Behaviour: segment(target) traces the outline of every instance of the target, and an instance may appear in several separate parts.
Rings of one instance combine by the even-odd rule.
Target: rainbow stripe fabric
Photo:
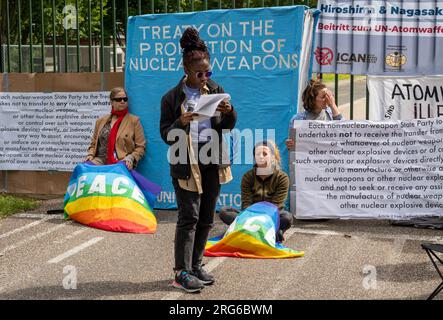
[[[297,251],[286,247],[281,244],[276,242],[276,231],[279,225],[279,212],[276,206],[268,202],[260,202],[252,205],[240,213],[228,229],[224,235],[214,238],[208,240],[204,256],[219,257],[258,258],[265,259],[288,258],[300,257],[304,255],[304,251]]]
[[[147,180],[133,170],[129,171],[123,163],[119,163],[110,165],[97,166],[91,163],[81,163],[76,166],[70,180],[64,200],[65,219],[71,219],[88,226],[109,231],[136,233],[155,233],[157,228],[157,221],[152,209],[156,194],[160,193],[160,188]]]

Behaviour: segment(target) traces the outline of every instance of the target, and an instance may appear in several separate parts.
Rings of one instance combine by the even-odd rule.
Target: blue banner
[[[195,27],[207,44],[211,55],[212,79],[224,88],[231,96],[231,102],[238,114],[236,129],[230,136],[224,137],[231,145],[234,163],[232,169],[234,180],[223,186],[218,204],[239,207],[241,203],[240,186],[242,175],[252,167],[252,148],[245,148],[245,139],[252,137],[255,142],[267,137],[275,140],[281,152],[283,170],[288,170],[287,152],[284,142],[288,134],[288,123],[297,108],[300,55],[302,44],[304,14],[308,8],[304,6],[292,6],[254,9],[222,10],[171,14],[149,15],[130,17],[128,21],[125,84],[130,100],[129,110],[140,117],[147,139],[147,152],[137,170],[154,182],[162,186],[163,191],[157,200],[156,208],[175,208],[176,206],[167,157],[168,146],[162,141],[159,131],[160,103],[162,96],[169,90],[177,85],[184,74],[179,41],[185,29],[189,26]]]

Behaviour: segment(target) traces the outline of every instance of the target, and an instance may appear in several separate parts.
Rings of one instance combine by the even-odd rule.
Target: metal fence
[[[303,4],[309,6],[312,1],[278,0],[185,0],[169,1],[165,0],[157,1],[102,0],[98,1],[86,0],[57,1],[53,0],[0,0],[0,7],[2,19],[0,38],[3,50],[0,50],[0,72],[92,72],[96,71],[105,72],[118,72],[118,51],[125,51],[125,33],[127,25],[127,18],[131,15],[168,13],[217,9],[225,9],[246,8]]]
[[[124,47],[117,46],[116,48],[109,46],[102,47],[97,45],[82,45],[78,46],[74,45],[59,45],[54,48],[48,44],[40,48],[32,47],[29,45],[22,45],[19,49],[19,45],[11,45],[8,47],[3,44],[2,51],[5,57],[9,51],[10,57],[10,66],[7,62],[4,69],[9,72],[30,73],[58,73],[62,72],[67,73],[74,72],[100,72],[102,66],[105,72],[123,72],[125,59],[124,52]],[[17,58],[21,54],[21,65],[20,67]],[[104,60],[102,65],[100,60],[102,56]],[[114,49],[116,53],[116,59],[114,59]],[[103,55],[100,53],[103,49]]]
[[[299,1],[293,0],[157,0],[144,1],[138,0],[63,0],[0,0],[1,23],[0,28],[0,72],[114,72],[123,72],[125,47],[125,36],[128,17],[132,15],[169,13],[221,9],[228,9],[296,5],[316,6],[316,1],[303,0]],[[345,116],[349,119],[356,118],[355,102],[358,101],[357,119],[367,119],[369,115],[368,91],[362,81],[355,81],[353,74],[344,80],[338,75],[328,75],[329,85],[334,90],[337,102],[345,106]]]

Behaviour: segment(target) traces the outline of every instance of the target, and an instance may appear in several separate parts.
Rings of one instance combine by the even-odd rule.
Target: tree
[[[32,44],[41,44],[43,27],[45,44],[54,40],[53,15],[55,16],[55,37],[58,43],[64,43],[65,35],[64,23],[69,22],[71,16],[75,16],[75,11],[70,10],[75,8],[78,1],[78,18],[80,39],[85,40],[89,39],[89,1],[91,5],[91,35],[95,43],[100,43],[101,31],[100,1],[103,5],[104,40],[107,45],[112,36],[114,24],[112,5],[115,1],[116,23],[125,33],[127,16],[136,15],[140,12],[144,14],[153,13],[178,12],[179,8],[183,12],[204,10],[207,3],[207,9],[226,8],[239,8],[269,6],[277,5],[277,0],[206,0],[197,0],[193,1],[185,0],[170,1],[160,0],[150,1],[128,0],[128,12],[126,12],[126,0],[76,0],[67,0],[63,1],[55,0],[0,0],[0,30],[2,42],[6,44],[7,36],[7,27],[6,10],[9,2],[10,44],[18,44],[20,36],[22,44],[30,44],[30,22],[32,18]],[[279,0],[278,5],[303,4],[308,4],[312,7],[317,5],[317,1],[299,0]],[[68,43],[75,43],[77,36],[77,29],[68,29]],[[44,26],[42,26],[41,10],[43,5],[43,12]],[[19,6],[21,23],[19,30]],[[53,4],[56,8],[53,13]]]
[[[30,23],[32,20],[32,43],[37,45],[42,43],[42,30],[45,43],[53,41],[54,36],[58,43],[64,43],[65,31],[64,26],[70,26],[70,18],[75,16],[76,0],[63,1],[55,0],[15,0],[9,2],[9,25],[10,34],[9,38],[11,44],[18,44],[21,37],[21,44],[27,44],[31,43],[30,30],[31,32]],[[89,27],[88,23],[89,17],[89,1],[79,0],[78,5],[79,29],[80,39],[89,39]],[[92,36],[96,39],[100,37],[101,28],[100,19],[100,1],[91,1],[91,22]],[[0,30],[3,43],[7,42],[7,8],[8,2],[5,0],[1,0],[0,11]],[[103,6],[103,16],[106,20],[109,16],[110,7],[109,4],[110,0],[102,0]],[[77,31],[74,24],[74,29],[68,29],[68,43],[77,38]],[[110,22],[104,27],[105,40],[113,30],[109,28]],[[42,23],[42,4],[43,6],[43,13],[44,27]],[[19,17],[22,21],[19,27]],[[55,19],[55,25],[52,23]],[[54,25],[55,27],[55,36],[54,33]]]
[[[93,45],[103,44],[108,47],[113,41],[114,27],[119,35],[126,35],[127,17],[140,14],[184,12],[218,9],[257,7],[281,5],[302,4],[313,7],[317,6],[317,1],[299,0],[193,0],[186,0],[94,0],[0,0],[0,43],[4,46],[8,41],[12,45],[28,45],[32,42],[33,46],[40,46],[43,40],[46,45],[55,44],[60,45],[66,44],[75,45],[79,37],[81,44],[88,43],[91,39]],[[16,59],[19,53],[17,49],[10,50],[11,63],[15,63],[12,58]],[[76,11],[78,7],[78,21],[79,29],[77,30],[73,19],[77,16]],[[123,47],[125,42],[121,38],[116,39]],[[7,13],[9,13],[9,36],[8,33],[8,24]],[[32,22],[32,38],[31,35],[31,20]],[[101,20],[103,18],[103,31]]]

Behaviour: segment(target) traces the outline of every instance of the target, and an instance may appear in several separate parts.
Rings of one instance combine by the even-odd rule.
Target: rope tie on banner
[[[2,78],[3,79],[2,84],[2,92],[9,92],[9,78],[8,73],[3,73]],[[8,193],[8,171],[5,170],[3,175],[2,192]]]
[[[8,73],[3,73],[2,90],[2,92],[9,92],[9,78]]]
[[[100,76],[100,91],[106,91],[106,79],[103,71],[102,73],[101,71]]]

